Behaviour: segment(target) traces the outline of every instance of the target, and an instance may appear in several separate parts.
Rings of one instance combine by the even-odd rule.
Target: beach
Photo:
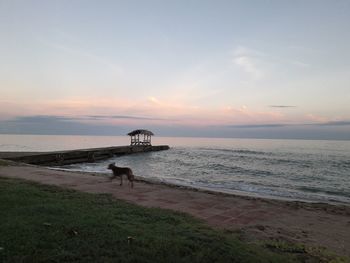
[[[118,166],[131,167],[136,175],[148,180],[154,180],[187,187],[207,189],[212,191],[274,199],[280,199],[330,203],[350,204],[350,141],[285,140],[278,140],[210,138],[160,137],[154,137],[154,145],[169,145],[170,149],[166,151],[152,152],[119,156],[114,156],[108,159],[94,162],[83,162],[70,165],[46,164],[46,166],[56,166],[61,169],[72,171],[107,174],[111,172],[105,168],[114,161]],[[129,140],[124,136],[73,136],[31,135],[0,135],[0,158],[13,157],[46,152],[129,145]]]
[[[187,213],[202,220],[212,226],[239,234],[240,238],[250,242],[267,241],[283,241],[303,244],[309,247],[325,248],[339,255],[350,256],[350,237],[349,233],[350,223],[350,206],[340,204],[336,205],[324,203],[314,203],[295,201],[287,201],[235,195],[201,190],[149,181],[143,178],[135,182],[135,187],[131,190],[126,183],[121,187],[118,180],[110,182],[106,175],[67,171],[62,171],[22,164],[11,163],[10,165],[0,165],[0,177],[29,180],[44,184],[57,186],[84,192],[99,194],[110,194],[115,198],[146,207],[157,207]]]

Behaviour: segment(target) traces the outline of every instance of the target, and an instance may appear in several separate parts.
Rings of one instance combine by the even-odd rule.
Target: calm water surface
[[[115,162],[120,166],[128,166],[133,168],[135,175],[181,185],[211,189],[217,191],[254,195],[266,197],[328,202],[343,202],[350,203],[350,141],[322,141],[288,140],[234,139],[202,138],[182,138],[154,137],[153,144],[167,144],[171,146],[170,150],[166,151],[136,154],[119,157],[95,163],[71,165],[63,167],[65,169],[90,172],[99,172],[109,174],[110,171],[106,169],[108,163]],[[55,136],[13,135],[0,135],[0,151],[43,151],[62,150],[119,145],[128,145],[129,141],[127,137],[89,136]]]

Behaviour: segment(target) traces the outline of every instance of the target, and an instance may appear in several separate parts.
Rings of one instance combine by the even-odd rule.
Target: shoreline
[[[155,182],[138,178],[134,189],[130,189],[125,181],[125,185],[120,188],[118,179],[111,182],[101,174],[93,173],[65,171],[11,162],[8,166],[0,164],[0,177],[28,180],[43,184],[54,185],[78,191],[101,194],[111,194],[114,198],[123,200],[146,207],[157,207],[186,213],[198,218],[210,225],[238,233],[242,238],[251,242],[258,242],[262,240],[281,240],[285,242],[300,243],[312,247],[322,247],[341,255],[350,256],[350,237],[347,233],[350,226],[350,206],[345,205],[322,203],[310,203],[298,201],[288,201],[230,194],[191,188],[179,186],[162,182]]]
[[[212,188],[208,187],[193,186],[187,185],[183,185],[165,181],[159,179],[153,178],[147,178],[139,176],[135,176],[135,181],[138,181],[151,184],[162,185],[170,187],[193,191],[196,191],[216,195],[230,196],[239,197],[250,199],[262,199],[268,201],[287,202],[298,203],[302,203],[316,205],[346,206],[350,208],[350,203],[346,202],[338,201],[324,201],[300,199],[296,198],[295,199],[287,197],[262,195],[258,193],[251,192],[247,192],[236,190],[216,190]],[[89,171],[72,170],[63,168],[49,167],[45,167],[45,168],[53,170],[71,172],[89,175],[95,176],[99,176],[104,177],[110,173],[88,172]]]
[[[273,204],[276,203],[290,204],[294,204],[299,207],[308,207],[319,208],[321,209],[328,206],[334,207],[338,207],[342,210],[346,210],[349,209],[349,217],[350,215],[350,203],[342,202],[338,201],[330,202],[312,201],[310,200],[294,199],[286,197],[261,196],[261,195],[254,193],[239,191],[234,192],[224,191],[217,191],[209,188],[184,185],[177,184],[160,180],[153,178],[148,178],[137,176],[135,176],[135,182],[141,182],[146,184],[163,186],[167,187],[186,191],[190,191],[208,194],[216,196],[232,197],[247,200],[259,200],[264,202]],[[60,171],[70,173],[74,173],[89,176],[97,176],[103,178],[108,178],[108,173],[103,173],[82,171],[78,171],[61,168],[52,167],[46,166],[39,166],[25,163],[21,163],[9,160],[4,160],[0,158],[0,160],[10,164],[12,166],[26,166],[36,168],[43,168],[49,170],[56,171]]]
[[[165,167],[168,165],[175,169],[179,168],[175,163],[173,167],[171,163],[171,158],[177,158],[181,160],[181,152],[176,152],[176,146],[172,147],[174,151],[169,152],[169,157],[164,157],[165,164],[160,164],[160,170],[150,170],[144,174],[142,165],[135,173],[144,177],[145,180],[150,180],[155,183],[175,184],[191,189],[233,195],[240,195],[252,197],[295,202],[318,203],[325,203],[335,205],[350,205],[350,198],[348,188],[349,184],[347,181],[347,163],[346,159],[344,169],[340,169],[338,173],[339,177],[327,172],[332,165],[341,165],[337,158],[334,159],[335,164],[331,159],[329,165],[315,170],[313,166],[309,164],[313,160],[308,160],[299,166],[299,155],[291,160],[286,162],[284,155],[279,156],[279,151],[275,152],[273,144],[270,150],[260,152],[259,147],[252,151],[248,150],[248,161],[251,154],[260,153],[265,156],[265,152],[276,157],[270,158],[261,157],[265,165],[259,168],[252,165],[253,168],[249,168],[251,164],[245,162],[236,164],[226,164],[221,168],[216,169],[215,165],[222,166],[221,161],[216,159],[212,160],[206,169],[202,169],[203,165],[199,166],[195,162],[191,163],[189,167],[184,167],[189,171],[184,171],[179,174],[173,172]],[[85,168],[85,162],[87,165],[93,161],[84,160],[82,164],[74,168],[81,169],[81,172],[94,173],[104,173],[105,167],[91,167],[92,172]],[[238,160],[246,159],[245,147],[242,152],[240,145],[229,150],[238,153]],[[66,168],[59,157],[56,163],[40,163],[40,165],[49,167]],[[29,155],[29,152],[0,152],[0,157],[10,155],[15,158],[21,155]],[[203,171],[203,179],[201,174],[196,172],[196,167]],[[133,163],[124,163],[124,166],[133,166]],[[29,163],[29,162],[17,159],[13,161]],[[150,162],[158,161],[150,157]],[[223,173],[223,175],[215,175],[216,172]],[[81,151],[79,146],[74,151]],[[51,152],[33,153],[34,154],[42,154]],[[191,149],[188,152],[192,159]],[[339,180],[345,180],[342,185]],[[317,152],[313,153],[315,149],[310,152],[315,155]],[[280,170],[286,168],[287,172]],[[315,166],[319,165],[315,160]],[[259,155],[258,157],[254,159],[260,160]],[[307,168],[302,168],[305,164]],[[235,177],[230,177],[232,173]],[[36,165],[39,163],[30,163]],[[223,172],[219,169],[225,169]],[[281,160],[282,166],[279,165]],[[290,165],[291,171],[288,170]],[[208,149],[205,145],[204,149]],[[291,149],[291,153],[295,152]]]

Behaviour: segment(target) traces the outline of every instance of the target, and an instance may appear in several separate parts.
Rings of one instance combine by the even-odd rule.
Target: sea
[[[261,139],[201,138],[163,137],[154,136],[152,141],[154,145],[170,145],[170,150],[165,151],[141,153],[112,158],[94,163],[84,163],[51,168],[92,173],[100,173],[109,176],[111,171],[106,168],[109,163],[115,162],[117,166],[126,166],[132,168],[135,175],[143,178],[177,185],[228,193],[278,199],[296,200],[312,202],[341,203],[350,204],[350,141],[314,140],[283,140]],[[129,145],[129,138],[125,136],[63,136],[41,135],[0,135],[0,151],[20,151],[31,152],[79,149],[96,147]]]

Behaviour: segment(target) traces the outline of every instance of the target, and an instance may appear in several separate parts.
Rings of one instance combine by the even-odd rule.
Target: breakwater
[[[170,146],[164,145],[153,146],[147,145],[140,145],[136,146],[118,146],[97,148],[83,149],[63,151],[43,152],[0,152],[0,158],[29,164],[51,166],[58,166],[78,163],[93,162],[110,158],[123,155],[137,153],[155,151],[168,150]]]

